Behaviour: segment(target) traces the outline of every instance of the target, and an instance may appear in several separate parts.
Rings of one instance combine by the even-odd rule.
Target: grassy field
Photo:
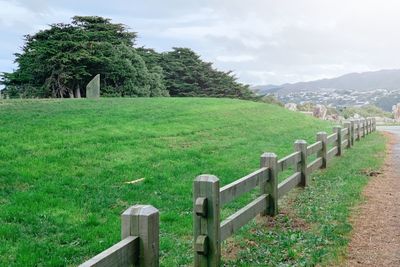
[[[331,124],[274,106],[246,101],[223,99],[168,98],[152,99],[61,100],[0,101],[0,266],[53,266],[76,265],[120,240],[120,213],[133,204],[150,204],[160,209],[161,251],[161,265],[166,266],[190,265],[192,261],[192,180],[200,173],[216,174],[224,185],[258,168],[260,153],[270,151],[283,157],[292,151],[294,139],[315,140],[315,132],[322,130],[330,131]],[[237,250],[243,260],[238,265],[248,265],[269,260],[271,253],[275,251],[273,262],[291,265],[297,258],[306,263],[317,262],[319,256],[332,256],[343,250],[346,243],[340,234],[348,232],[348,209],[358,198],[362,186],[368,180],[359,173],[362,168],[377,167],[381,161],[372,157],[357,157],[355,151],[376,152],[383,150],[383,141],[375,133],[344,157],[354,161],[345,168],[336,168],[320,174],[310,188],[295,198],[293,212],[311,226],[305,232],[280,229],[279,219],[286,220],[284,215],[278,216],[276,227],[251,231],[252,236],[237,235],[239,245],[260,237],[265,242],[250,250]],[[343,190],[349,200],[344,203],[337,201],[340,195],[336,184],[338,177]],[[227,208],[226,214],[247,201],[246,196]],[[299,238],[312,241],[301,243],[304,247],[293,247]],[[318,242],[321,227],[333,241],[322,236]],[[124,183],[144,177],[144,182],[136,184]],[[280,249],[288,249],[287,257],[280,256]],[[333,164],[345,164],[342,159]],[[339,223],[330,226],[333,219]],[[307,247],[315,239],[314,246]]]

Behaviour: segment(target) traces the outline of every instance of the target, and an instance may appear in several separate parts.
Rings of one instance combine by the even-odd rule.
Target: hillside
[[[281,85],[264,85],[256,86],[255,89],[261,93],[266,93],[271,91],[277,92],[280,94],[285,94],[302,91],[317,91],[325,89],[366,91],[378,89],[396,90],[400,89],[400,70],[381,70],[377,71],[358,73],[352,73],[330,79],[323,79],[314,81],[294,83],[289,83]]]
[[[176,266],[191,263],[192,201],[192,180],[201,173],[211,173],[220,177],[222,184],[226,184],[258,168],[259,157],[263,151],[274,151],[281,157],[293,150],[293,141],[299,137],[314,141],[316,131],[331,128],[327,123],[275,106],[259,103],[227,99],[159,98],[152,99],[140,98],[136,99],[102,99],[98,101],[80,100],[12,100],[0,102],[0,156],[0,173],[1,195],[0,232],[3,239],[0,243],[0,266],[8,266],[13,264],[28,266],[38,265],[55,266],[76,264],[108,247],[120,238],[120,213],[134,203],[151,204],[161,210],[161,239],[162,263],[166,266]],[[144,182],[132,185],[125,182],[145,177]]]

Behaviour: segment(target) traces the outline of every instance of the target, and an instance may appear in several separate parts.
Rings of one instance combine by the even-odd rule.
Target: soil
[[[391,133],[385,132],[385,135],[389,137],[388,153],[382,173],[375,173],[371,176],[371,180],[364,190],[363,194],[365,198],[365,202],[358,207],[357,212],[351,219],[353,227],[353,233],[349,248],[349,254],[344,266],[386,266],[384,267],[393,266],[400,267],[400,131],[397,130]]]

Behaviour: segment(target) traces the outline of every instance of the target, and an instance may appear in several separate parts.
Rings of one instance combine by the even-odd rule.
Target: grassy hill
[[[330,131],[331,124],[270,105],[238,100],[222,99],[170,98],[150,99],[133,99],[67,100],[9,100],[0,102],[0,266],[25,266],[44,265],[48,266],[75,265],[96,254],[120,240],[120,213],[133,204],[151,204],[160,210],[161,246],[161,263],[166,266],[174,266],[190,264],[192,260],[192,181],[198,174],[207,173],[216,174],[224,185],[258,168],[261,152],[276,152],[280,157],[292,152],[294,139],[315,140],[315,132],[322,130]],[[144,177],[144,182],[134,184],[124,183]]]

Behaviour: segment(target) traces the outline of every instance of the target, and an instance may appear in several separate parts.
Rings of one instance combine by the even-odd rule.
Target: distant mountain
[[[259,86],[253,86],[251,89],[258,94],[262,95],[270,93],[274,93],[280,90],[280,86],[276,85],[261,85]]]
[[[336,78],[328,79],[323,79],[309,82],[289,83],[277,86],[278,85],[261,85],[252,88],[261,94],[276,92],[283,94],[302,91],[319,91],[325,89],[356,90],[354,91],[367,91],[377,89],[382,89],[393,90],[400,89],[400,70],[381,70],[377,71],[358,73],[351,73]]]

